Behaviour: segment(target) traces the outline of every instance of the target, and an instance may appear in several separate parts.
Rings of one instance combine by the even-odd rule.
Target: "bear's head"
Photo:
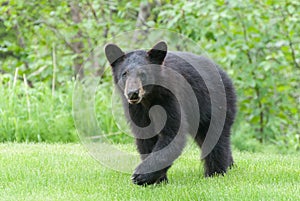
[[[153,86],[153,85],[148,83],[154,83],[156,74],[152,68],[159,67],[163,64],[167,53],[167,45],[163,40],[152,47],[149,51],[141,50],[136,50],[131,52],[125,53],[115,44],[107,44],[105,47],[105,53],[108,60],[112,68],[114,80],[117,86],[121,91],[130,104],[137,104],[141,102],[143,98],[147,96],[150,92]]]

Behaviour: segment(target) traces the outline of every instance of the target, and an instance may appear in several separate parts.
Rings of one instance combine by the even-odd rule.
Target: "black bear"
[[[209,59],[205,57],[186,52],[167,51],[167,43],[160,41],[149,50],[137,50],[125,53],[116,44],[106,44],[105,49],[105,54],[111,66],[116,87],[120,91],[126,116],[136,140],[137,149],[141,156],[142,161],[133,174],[132,179],[133,183],[140,185],[156,184],[167,181],[167,171],[175,160],[181,153],[185,145],[187,134],[191,134],[202,151],[205,168],[205,176],[212,176],[216,174],[224,174],[233,163],[230,142],[230,130],[235,118],[236,108],[236,94],[232,83],[227,74]]]

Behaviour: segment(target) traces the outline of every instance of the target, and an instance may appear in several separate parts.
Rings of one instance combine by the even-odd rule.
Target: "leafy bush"
[[[0,142],[12,141],[19,142],[78,142],[78,135],[74,122],[72,112],[72,100],[75,82],[73,81],[66,82],[57,89],[52,91],[48,84],[41,82],[36,83],[34,88],[29,87],[26,83],[26,77],[25,81],[17,80],[13,76],[0,74]],[[125,143],[130,142],[133,140],[124,132],[128,133],[125,120],[121,114],[120,116],[118,111],[122,111],[122,108],[115,109],[111,108],[117,106],[112,103],[113,87],[110,77],[98,86],[94,95],[96,119],[99,127],[99,136],[103,136],[112,143]],[[88,108],[80,108],[84,110]]]
[[[175,6],[168,5],[157,9],[158,19],[157,27],[166,26],[187,36],[194,40],[225,68],[233,79],[237,90],[239,101],[239,113],[234,132],[241,139],[248,140],[250,135],[261,143],[271,142],[282,148],[300,149],[300,105],[300,94],[299,90],[300,76],[300,34],[300,1],[289,0],[284,2],[272,1],[267,2],[251,1],[232,1],[198,2],[194,1],[190,2],[179,1]]]
[[[140,3],[147,5],[150,11],[144,15],[146,21],[142,23],[141,29],[156,28],[166,28],[184,35],[193,40],[224,68],[232,78],[237,89],[239,111],[233,132],[233,141],[239,149],[260,150],[262,145],[271,143],[282,150],[300,150],[300,94],[299,90],[300,76],[300,4],[298,0],[276,1],[239,1],[190,1],[176,0],[174,1],[149,1]],[[0,7],[0,62],[2,78],[0,103],[1,117],[0,127],[1,141],[72,141],[76,139],[71,112],[71,97],[74,73],[80,73],[80,68],[85,61],[91,66],[89,70],[98,75],[102,74],[105,65],[105,58],[100,56],[96,47],[101,47],[112,37],[125,31],[136,29],[138,12],[146,11],[137,1],[78,1],[77,3],[60,1],[17,1],[4,2]],[[110,74],[104,73],[101,90],[97,91],[96,108],[98,123],[113,142],[131,141],[123,134],[127,131],[119,131],[112,115],[110,100],[112,88]],[[18,66],[19,78],[23,79],[23,73],[34,84],[34,88],[28,88],[18,80],[15,85],[12,76]],[[57,86],[53,96],[50,87],[53,80]]]
[[[14,77],[0,76],[0,142],[8,141],[25,142],[33,141],[36,142],[73,142],[78,140],[72,117],[72,92],[73,86],[72,82],[66,82],[65,85],[58,90],[53,92],[49,86],[41,82],[35,84],[35,88],[30,88],[28,85],[21,81],[12,79]],[[5,79],[6,84],[3,83]]]

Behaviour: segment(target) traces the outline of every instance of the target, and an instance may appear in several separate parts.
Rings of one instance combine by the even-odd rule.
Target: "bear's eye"
[[[127,76],[128,72],[126,71],[122,73],[122,77],[124,80]]]

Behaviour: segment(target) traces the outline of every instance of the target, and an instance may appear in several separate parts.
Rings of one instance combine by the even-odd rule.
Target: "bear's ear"
[[[147,53],[151,61],[152,61],[157,64],[162,64],[164,60],[167,53],[167,46],[166,42],[162,41],[159,42],[150,49]]]
[[[105,53],[108,61],[109,61],[110,65],[112,66],[112,65],[116,60],[125,55],[125,54],[117,45],[113,44],[107,44],[104,49],[105,49]]]

